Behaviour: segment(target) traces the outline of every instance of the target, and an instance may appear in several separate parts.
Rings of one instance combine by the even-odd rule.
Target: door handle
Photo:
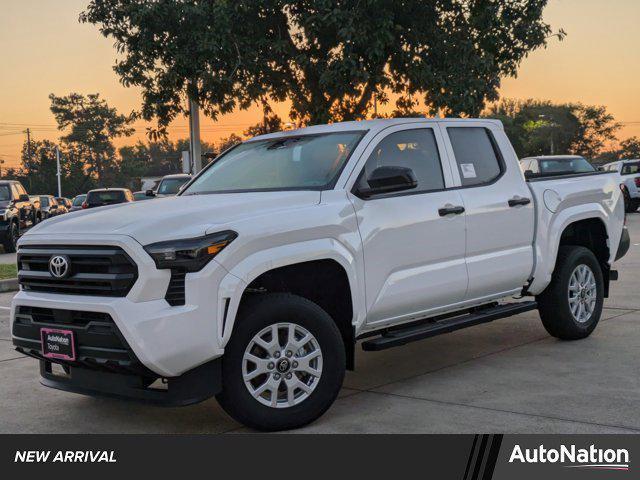
[[[509,200],[508,199],[508,204],[511,208],[512,207],[523,205],[527,205],[532,201],[528,198],[523,198],[515,197]]]
[[[449,214],[457,214],[455,215],[461,214],[465,212],[465,208],[462,206],[446,206],[439,209],[438,212],[440,216],[445,216]]]

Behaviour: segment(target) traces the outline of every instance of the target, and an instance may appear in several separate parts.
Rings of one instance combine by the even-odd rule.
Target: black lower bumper
[[[40,360],[41,383],[45,386],[56,389],[91,396],[98,396],[129,400],[139,401],[156,405],[172,407],[189,405],[201,402],[220,392],[222,386],[221,377],[221,359],[215,359],[191,370],[178,377],[163,379],[162,384],[163,388],[151,387],[149,378],[133,375],[107,372],[88,369],[80,367],[65,366],[63,374],[54,373],[52,363],[46,360]]]
[[[615,260],[617,260],[623,257],[628,251],[630,247],[630,237],[626,226],[622,229],[622,233]]]

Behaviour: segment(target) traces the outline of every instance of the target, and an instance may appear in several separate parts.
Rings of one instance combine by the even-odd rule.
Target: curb
[[[0,293],[14,291],[18,291],[19,289],[18,279],[16,278],[12,278],[10,279],[0,280]]]

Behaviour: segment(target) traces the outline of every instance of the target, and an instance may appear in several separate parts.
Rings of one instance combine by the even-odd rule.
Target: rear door
[[[453,162],[456,180],[466,213],[466,259],[469,281],[466,297],[468,301],[509,294],[521,288],[527,281],[531,273],[533,261],[534,208],[530,193],[510,143],[500,128],[485,122],[468,122],[442,121],[441,126],[444,139]]]
[[[369,145],[355,171],[358,176],[355,187],[349,195],[355,210],[364,250],[367,315],[367,324],[372,325],[409,319],[462,301],[467,287],[467,273],[465,263],[465,225],[464,212],[446,213],[443,208],[461,207],[462,199],[459,190],[448,190],[453,184],[451,170],[445,155],[443,142],[437,124],[424,122],[391,127],[378,134]],[[357,189],[375,169],[384,166],[399,166],[411,168],[419,184],[415,189],[365,198],[357,197]]]

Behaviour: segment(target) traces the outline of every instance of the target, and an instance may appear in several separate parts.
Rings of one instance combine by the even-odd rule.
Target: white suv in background
[[[630,160],[622,160],[606,164],[600,170],[607,171],[618,172],[621,178],[621,186],[625,199],[626,212],[635,212],[640,205],[640,159],[632,159]]]

